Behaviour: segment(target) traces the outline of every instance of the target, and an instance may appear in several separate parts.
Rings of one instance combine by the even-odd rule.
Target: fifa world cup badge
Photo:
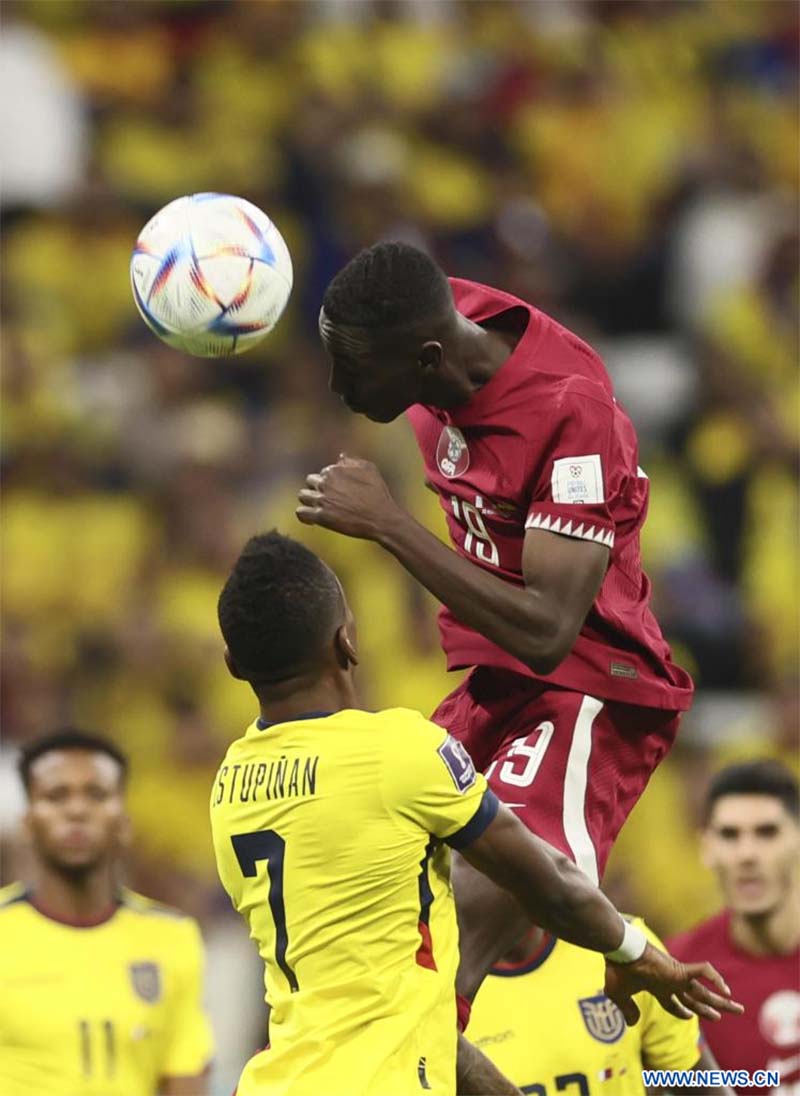
[[[469,450],[465,438],[458,428],[450,426],[445,426],[442,431],[437,446],[437,463],[442,474],[448,478],[453,478],[463,475],[468,469],[470,462]]]
[[[448,770],[458,790],[463,793],[475,783],[476,773],[472,760],[462,744],[448,734],[438,751]]]

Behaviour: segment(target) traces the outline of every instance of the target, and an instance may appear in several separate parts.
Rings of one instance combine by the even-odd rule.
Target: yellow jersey
[[[235,907],[247,921],[265,965],[266,998],[271,1008],[268,1047],[245,1064],[237,1096],[412,1096],[454,1096],[456,1043],[455,977],[458,954],[457,928],[450,879],[450,846],[463,847],[485,830],[497,811],[498,802],[460,744],[415,711],[395,709],[374,713],[358,710],[315,713],[273,726],[258,720],[229,749],[212,788],[210,814],[219,875]]]
[[[635,995],[642,1016],[635,1026],[627,1028],[620,1010],[604,996],[604,960],[601,955],[550,937],[536,956],[520,964],[499,964],[485,980],[473,1004],[467,1035],[524,1093],[539,1096],[644,1096],[641,1069],[692,1069],[700,1058],[698,1018],[684,1021],[671,1016],[648,992]],[[635,921],[652,942],[663,950],[663,945],[642,920]]]
[[[0,890],[0,1093],[4,1096],[154,1096],[163,1077],[199,1075],[210,1060],[212,1052],[210,1029],[200,1003],[203,959],[200,933],[194,920],[131,892],[122,892],[115,910],[104,922],[90,927],[75,927],[44,915],[33,906],[24,885],[13,884]]]

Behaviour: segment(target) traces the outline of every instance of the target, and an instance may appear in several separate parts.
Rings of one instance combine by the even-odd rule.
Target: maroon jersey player
[[[649,607],[649,583],[641,571],[638,537],[647,510],[648,480],[638,465],[635,432],[614,396],[604,366],[592,349],[549,317],[515,297],[477,284],[449,279],[426,255],[408,245],[386,242],[361,253],[339,273],[325,292],[319,330],[332,364],[330,384],[352,410],[384,423],[408,410],[429,477],[448,518],[454,552],[397,506],[373,464],[346,458],[308,478],[297,513],[300,520],[378,542],[442,602],[442,639],[450,668],[475,667],[462,684],[433,715],[469,750],[497,793],[533,831],[572,857],[596,881],[602,872],[612,841],[674,738],[681,713],[691,702],[692,680],[674,664]],[[460,916],[462,958],[458,990],[471,997],[488,969],[524,929],[517,906],[461,861],[454,874]]]
[[[720,772],[712,783],[707,799],[703,852],[706,863],[716,872],[725,903],[725,911],[669,942],[671,952],[686,962],[700,956],[710,959],[745,1007],[744,1015],[725,1015],[718,1024],[703,1024],[704,1035],[721,1068],[733,1070],[777,1070],[781,1076],[780,1093],[800,1092],[800,804],[795,776],[777,763],[766,761],[733,766]]]

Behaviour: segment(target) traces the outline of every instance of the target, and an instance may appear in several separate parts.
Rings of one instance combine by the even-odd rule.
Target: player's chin
[[[388,423],[393,421],[403,413],[408,408],[405,406],[390,408],[364,408],[359,412],[373,422],[380,423]]]
[[[764,917],[771,914],[779,903],[771,896],[764,895],[759,897],[752,896],[745,898],[739,895],[729,904],[738,915],[748,917]]]
[[[759,916],[768,914],[781,902],[775,888],[766,882],[760,884],[750,883],[746,885],[739,884],[732,887],[728,903],[735,912],[744,916]]]
[[[53,851],[53,859],[58,867],[67,871],[84,871],[94,869],[103,858],[102,853],[94,846],[77,847],[71,846],[64,847],[62,846]]]

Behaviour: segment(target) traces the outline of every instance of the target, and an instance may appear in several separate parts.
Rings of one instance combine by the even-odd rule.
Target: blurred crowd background
[[[695,675],[699,696],[672,757],[663,765],[618,844],[607,883],[615,898],[666,934],[714,910],[714,886],[699,864],[693,839],[708,773],[732,758],[770,755],[798,764],[798,460],[800,449],[798,342],[798,7],[779,0],[490,0],[171,0],[4,0],[0,50],[0,139],[3,148],[2,449],[3,746],[0,755],[4,881],[26,867],[14,830],[22,801],[12,773],[16,745],[66,722],[111,734],[132,756],[131,803],[137,838],[129,875],[134,886],[199,916],[210,944],[211,1003],[222,1047],[219,1085],[258,1041],[260,970],[216,880],[206,819],[210,779],[222,751],[256,714],[249,691],[226,676],[214,612],[221,581],[247,535],[274,526],[310,542],[340,573],[360,620],[365,698],[373,707],[403,704],[429,712],[455,683],[444,673],[432,603],[379,548],[298,526],[292,511],[302,478],[345,451],[375,460],[406,505],[445,535],[406,424],[378,427],[349,415],[329,393],[315,322],[324,285],[354,252],[380,238],[402,238],[429,249],[448,272],[505,287],[549,312],[600,349],[637,429],[653,498],[643,546],[659,615],[677,658]],[[266,209],[287,239],[295,262],[295,292],[281,326],[259,349],[229,361],[195,361],[161,345],[138,320],[129,290],[127,261],[139,228],[168,199],[204,189],[238,193]],[[252,1009],[230,1010],[229,972],[251,985]]]

